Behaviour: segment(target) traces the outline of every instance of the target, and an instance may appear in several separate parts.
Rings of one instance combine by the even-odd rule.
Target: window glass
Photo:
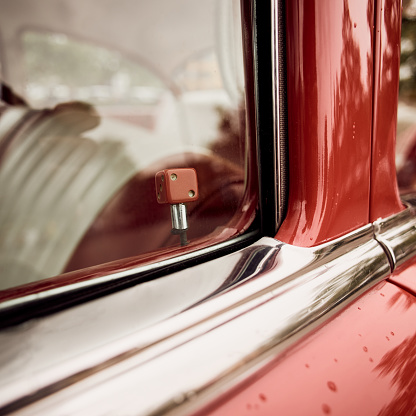
[[[32,107],[43,108],[52,106],[64,101],[85,100],[96,106],[105,105],[155,105],[159,100],[164,87],[163,83],[155,74],[139,63],[127,59],[119,52],[82,41],[73,39],[66,35],[57,33],[45,32],[25,31],[22,36],[25,77],[25,95]]]
[[[46,0],[42,2],[18,0],[7,4],[0,18],[2,30],[2,101],[0,112],[0,291],[87,267],[127,258],[145,258],[149,253],[183,246],[184,251],[205,246],[240,234],[250,226],[256,206],[256,197],[247,198],[250,176],[246,161],[253,141],[246,126],[246,102],[239,0],[201,0],[107,1]],[[187,233],[173,231],[170,203],[160,204],[160,193],[155,187],[155,173],[167,169],[179,169],[174,186],[181,182],[184,167],[195,169],[200,198],[186,201]],[[198,195],[191,189],[186,191],[190,198]]]

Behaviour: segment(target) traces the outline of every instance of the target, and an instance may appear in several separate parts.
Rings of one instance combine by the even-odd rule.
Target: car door
[[[234,240],[211,239],[191,248],[174,247],[169,256],[159,252],[135,259],[123,260],[43,281],[28,291],[17,287],[3,305],[4,328],[2,334],[3,412],[17,411],[21,414],[86,413],[156,414],[161,413],[240,414],[258,411],[267,414],[348,414],[391,413],[398,409],[411,409],[414,403],[408,393],[412,385],[414,296],[400,279],[412,279],[415,234],[412,196],[399,197],[396,183],[393,150],[396,126],[401,2],[395,1],[317,1],[309,2],[241,2],[242,33],[246,70],[246,116],[255,150],[247,145],[248,175],[245,179],[247,194],[236,222],[223,231],[230,237],[234,229],[247,232]],[[244,226],[252,215],[252,199],[258,207],[257,219]]]

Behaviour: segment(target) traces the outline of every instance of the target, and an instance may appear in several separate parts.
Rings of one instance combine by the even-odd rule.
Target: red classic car
[[[416,217],[416,1],[387,0],[117,0],[0,0],[0,347],[0,414],[38,415],[165,414],[404,415],[416,413]]]

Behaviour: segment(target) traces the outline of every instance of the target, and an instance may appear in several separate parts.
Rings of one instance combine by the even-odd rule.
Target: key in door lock
[[[196,201],[199,196],[196,170],[192,168],[179,168],[177,169],[167,169],[157,172],[155,177],[156,193],[158,203],[163,204],[169,203],[171,209],[172,233],[180,235],[180,241],[182,246],[188,244],[187,237],[187,233],[188,226],[187,219],[186,202]]]

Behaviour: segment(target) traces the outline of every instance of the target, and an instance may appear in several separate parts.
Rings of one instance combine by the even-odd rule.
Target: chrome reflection
[[[274,157],[275,175],[273,178],[273,189],[277,190],[275,197],[274,206],[277,207],[276,220],[276,232],[283,221],[287,206],[287,192],[288,184],[287,161],[287,137],[286,114],[286,76],[285,72],[286,64],[285,54],[286,44],[284,31],[285,25],[284,21],[285,17],[282,1],[271,1],[272,13],[272,66],[273,104],[273,126],[275,139],[273,153]]]
[[[416,194],[409,194],[402,197],[407,208],[401,212],[390,217],[374,222],[374,234],[377,241],[383,246],[390,260],[392,272],[398,266],[402,264],[416,254]]]
[[[216,288],[194,306],[172,316],[107,343],[108,335],[102,335],[95,348],[77,345],[77,353],[50,368],[48,360],[36,368],[36,379],[21,379],[28,371],[28,363],[17,369],[21,377],[12,377],[8,372],[0,378],[4,382],[0,392],[2,404],[13,403],[20,408],[19,397],[37,393],[45,398],[20,410],[20,414],[43,414],[54,413],[63,406],[69,414],[84,413],[158,414],[174,410],[181,413],[194,410],[234,383],[238,375],[250,373],[259,363],[270,359],[323,319],[327,319],[365,290],[388,275],[390,267],[384,251],[373,237],[373,227],[369,225],[344,237],[314,248],[303,248],[287,245],[270,238],[263,238],[248,248],[216,260],[181,271],[167,277],[172,289],[176,282],[188,278],[192,281],[216,280]],[[27,338],[31,340],[31,353],[35,354],[47,342],[52,355],[54,342],[73,339],[88,324],[83,318],[90,308],[107,309],[109,301],[106,297],[57,315],[52,325],[48,327],[48,321],[55,317],[42,318],[41,325],[30,328],[25,332],[10,332],[1,340],[11,347]],[[59,325],[59,316],[64,321],[70,319],[79,324],[63,330]],[[36,334],[42,326],[51,330],[47,339],[39,339]],[[132,311],[126,307],[126,316]],[[125,301],[120,293],[119,302]],[[124,298],[131,289],[124,291]]]
[[[210,255],[222,249],[229,249],[235,245],[254,240],[258,233],[257,231],[253,231],[224,242],[195,251],[157,262],[110,274],[79,282],[75,282],[64,286],[45,290],[38,293],[22,296],[6,301],[0,302],[0,320],[3,314],[13,313],[14,309],[20,307],[32,304],[36,305],[37,301],[56,302],[58,297],[63,295],[76,296],[78,291],[83,290],[96,290],[99,286],[111,283],[132,276],[144,276],[156,270],[170,267],[180,263],[194,260],[206,255]]]

